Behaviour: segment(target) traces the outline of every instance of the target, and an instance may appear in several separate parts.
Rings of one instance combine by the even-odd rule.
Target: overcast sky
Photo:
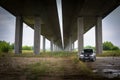
[[[119,7],[115,9],[115,10],[102,20],[103,30],[103,42],[106,41],[110,41],[115,45],[120,47],[120,35],[119,37],[120,33],[120,5]],[[2,8],[0,6],[0,40],[4,40],[11,43],[14,43],[15,35],[15,17]],[[34,36],[33,32],[34,32],[31,28],[24,24],[23,31],[23,45],[28,45],[32,46],[33,44],[33,34]],[[95,44],[95,29],[94,27],[84,35],[84,44],[85,46],[88,45],[94,46]],[[48,40],[46,45],[48,49],[50,45],[49,41]],[[76,44],[75,47],[77,47],[77,42],[74,44]],[[42,39],[41,41],[41,48],[42,46]]]

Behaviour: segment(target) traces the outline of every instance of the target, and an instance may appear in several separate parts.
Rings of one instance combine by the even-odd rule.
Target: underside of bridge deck
[[[75,43],[73,42],[76,41],[79,35],[77,34],[78,32],[78,26],[79,28],[78,21],[77,23],[78,18],[82,18],[83,21],[79,23],[81,23],[84,25],[82,25],[84,32],[83,30],[83,34],[96,25],[101,27],[100,29],[102,30],[101,20],[98,20],[98,17],[103,19],[105,17],[117,7],[120,5],[120,1],[118,0],[62,0],[62,5],[63,29],[64,47],[65,48],[69,46],[69,44]],[[41,27],[41,34],[46,38],[49,40],[53,39],[53,43],[58,46],[62,48],[62,42],[59,24],[58,14],[57,9],[56,0],[0,0],[0,6],[1,6],[11,13],[15,16],[21,16],[24,22],[32,28],[34,29],[35,23],[35,18],[38,17],[40,18],[40,23],[39,23]],[[102,38],[102,34],[100,32],[100,34]],[[103,41],[101,40],[100,40],[101,42]],[[81,26],[80,27],[81,29]],[[69,40],[70,39],[72,40]]]

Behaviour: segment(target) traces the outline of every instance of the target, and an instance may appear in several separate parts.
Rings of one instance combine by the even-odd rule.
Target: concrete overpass
[[[62,46],[61,35],[59,27],[58,13],[57,12],[56,0],[0,0],[0,5],[15,16],[16,16],[16,37],[15,44],[16,48],[15,46],[16,53],[19,53],[21,50],[22,44],[21,46],[22,40],[22,26],[23,28],[22,22],[24,22],[28,25],[35,30],[34,33],[35,34],[34,37],[34,48],[37,50],[33,50],[36,52],[34,53],[39,53],[39,49],[37,48],[40,48],[40,35],[39,37],[40,33],[42,35],[53,43],[57,45],[61,48]],[[53,46],[52,44],[51,46]]]
[[[40,37],[39,35],[41,34],[46,38],[61,48],[62,48],[62,43],[59,25],[58,15],[57,11],[56,0],[0,0],[0,5],[11,13],[16,16],[16,32],[15,49],[15,53],[19,53],[21,52],[22,36],[22,22],[24,22],[32,28],[34,29],[34,53],[38,54],[39,53],[40,45],[39,46],[40,41]],[[96,25],[96,47],[97,53],[102,53],[102,19],[106,16],[117,7],[120,5],[120,0],[78,0],[62,0],[63,21],[63,27],[64,45],[65,45],[64,48],[69,48],[67,49],[71,51],[72,47],[72,43],[74,43],[74,41],[78,39],[78,54],[83,48],[83,34],[89,30],[91,28]],[[51,47],[53,46],[51,43]],[[53,49],[52,47],[51,50]]]
[[[80,52],[83,48],[83,34],[93,27],[93,26],[97,26],[95,27],[96,29],[95,28],[96,36],[96,49],[97,53],[102,53],[102,19],[105,17],[117,7],[120,5],[120,0],[62,0],[63,18],[63,27],[64,37],[64,41],[65,47],[69,46],[69,50],[73,49],[70,47],[72,47],[72,43],[74,43],[74,41],[78,39],[78,52]]]

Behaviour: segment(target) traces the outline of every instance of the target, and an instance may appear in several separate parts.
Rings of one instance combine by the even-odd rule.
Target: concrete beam
[[[78,55],[82,53],[81,52],[83,49],[83,40],[84,28],[83,17],[79,17],[77,20],[78,33]]]
[[[34,32],[34,52],[35,54],[39,54],[40,52],[40,40],[41,28],[41,22],[39,17],[35,17]]]
[[[15,36],[15,54],[23,53],[22,52],[22,41],[23,27],[23,21],[21,16],[16,16],[16,23]]]
[[[103,49],[102,40],[102,17],[98,17],[97,19],[96,28],[95,26],[96,38],[96,52],[97,54],[101,54]]]
[[[43,35],[43,52],[47,51],[45,49],[45,47],[46,43],[45,38]]]

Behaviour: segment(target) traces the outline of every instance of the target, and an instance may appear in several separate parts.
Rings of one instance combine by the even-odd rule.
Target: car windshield
[[[84,49],[84,54],[92,54],[93,52],[93,50],[91,49]]]

